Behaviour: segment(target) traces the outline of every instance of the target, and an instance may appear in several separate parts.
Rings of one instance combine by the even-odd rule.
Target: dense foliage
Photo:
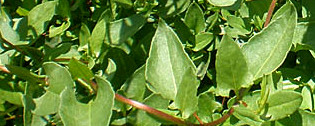
[[[71,126],[138,125],[142,126],[169,125],[220,125],[309,126],[315,124],[315,24],[315,0],[309,0],[125,0],[1,0],[0,11],[0,70],[0,125],[66,125]]]

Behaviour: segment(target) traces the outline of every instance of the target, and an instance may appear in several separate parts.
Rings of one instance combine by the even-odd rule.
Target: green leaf
[[[313,111],[312,113],[307,111],[299,110],[300,115],[301,113],[302,119],[302,125],[305,126],[309,126],[315,124],[315,114]]]
[[[15,31],[14,31],[12,27],[11,27],[9,22],[6,22],[4,18],[0,18],[0,34],[2,39],[14,45],[18,45],[27,44],[27,43],[20,41],[20,37],[18,33]]]
[[[17,92],[7,91],[0,88],[0,95],[1,93],[0,98],[0,100],[6,101],[13,104],[22,106],[22,104],[23,94],[21,92]]]
[[[171,0],[162,0],[164,1],[159,1],[159,5],[158,12],[160,16],[164,17],[164,18],[173,16],[181,13],[186,10],[189,6],[190,5],[190,1],[188,0],[175,0],[177,1]]]
[[[99,21],[98,21],[93,30],[89,39],[89,47],[90,51],[96,55],[97,56],[99,56],[101,49],[102,46],[105,41],[105,37],[108,37],[104,35],[106,35],[106,30],[108,26],[106,25],[107,21],[105,17],[103,18]],[[109,13],[108,11],[105,12]]]
[[[306,86],[304,86],[301,93],[303,98],[303,100],[301,104],[300,109],[304,109],[313,110],[312,103],[312,93],[311,89]]]
[[[91,101],[87,104],[84,104],[77,101],[76,98],[74,90],[71,88],[67,88],[62,92],[60,98],[61,98],[60,109],[59,107],[60,116],[64,124],[64,125],[77,126],[98,126],[109,125],[110,118],[112,113],[112,109],[114,101],[114,93],[111,87],[109,82],[102,78],[95,76],[98,86],[97,96],[96,96],[95,100]]]
[[[240,106],[236,107],[232,107],[234,108],[234,113],[232,114],[240,120],[245,122],[246,124],[251,125],[255,125],[257,126],[261,124],[262,122],[262,121],[259,117],[258,115],[257,115],[251,110],[245,107],[241,107]]]
[[[212,33],[207,32],[203,32],[203,33],[198,34],[194,37],[196,37],[195,40],[195,47],[191,50],[195,51],[199,51],[206,47],[209,43],[210,44],[214,37]]]
[[[198,108],[197,113],[200,119],[205,123],[211,122],[214,120],[211,118],[215,111],[218,110],[220,111],[222,109],[222,105],[219,103],[215,101],[215,96],[210,92],[204,92],[198,96]]]
[[[239,46],[236,42],[233,41],[233,39],[226,35],[224,35],[219,46],[216,58],[216,69],[217,73],[216,77],[217,83],[217,91],[218,95],[227,96],[229,96],[229,90],[233,90],[237,92],[241,87],[248,87],[251,85],[252,81],[252,76],[249,72],[246,60]]]
[[[135,125],[142,126],[160,126],[161,124],[160,122],[152,117],[153,116],[149,114],[144,111],[140,110],[138,110],[136,115],[137,119]],[[169,102],[168,100],[164,99],[163,98],[161,95],[156,94],[152,94],[144,100],[144,104],[145,104],[156,109],[167,109]]]
[[[185,18],[184,20],[186,25],[191,29],[193,30],[196,35],[198,33],[205,30],[205,21],[203,13],[201,9],[198,4],[194,2],[194,3],[191,4],[188,9],[186,13]]]
[[[58,111],[60,100],[59,96],[62,91],[66,88],[71,88],[71,90],[74,86],[74,84],[70,74],[67,69],[55,63],[51,62],[48,62],[43,64],[44,69],[46,74],[48,78],[48,82],[49,86],[45,94],[38,98],[34,99],[34,101],[36,105],[34,112],[36,115],[42,115],[42,116],[55,113]]]
[[[235,3],[236,3],[237,0],[207,0],[209,3],[215,6],[223,7],[227,6],[231,6]]]
[[[283,11],[283,14],[272,22],[261,32],[257,34],[250,39],[248,43],[243,46],[242,50],[244,54],[247,59],[248,67],[250,71],[254,76],[254,79],[261,78],[264,74],[268,74],[272,72],[281,65],[290,49],[295,28],[296,24],[297,16],[295,8],[292,3],[289,2],[283,6],[279,11]]]
[[[55,13],[56,2],[54,1],[47,1],[49,2],[45,2],[36,6],[29,12],[28,19],[28,25],[31,26],[31,31],[36,33],[33,35],[36,37],[42,34],[45,30],[47,26],[47,22],[51,20]]]
[[[75,80],[80,78],[85,80],[85,81],[89,82],[94,76],[92,72],[86,65],[79,61],[73,58],[72,58],[69,63],[68,65],[69,69],[70,72],[72,76]]]
[[[126,97],[137,101],[142,101],[144,99],[144,95],[146,90],[145,84],[146,86],[145,73],[145,66],[141,66],[143,67],[138,68],[134,73],[125,83],[123,88],[126,88],[124,89]]]
[[[178,90],[180,84],[184,76],[185,71],[192,68],[194,72],[196,68],[185,52],[178,37],[171,28],[167,26],[165,22],[161,20],[158,25],[156,32],[152,40],[148,59],[146,65],[146,79],[150,84],[155,89],[156,93],[160,93],[163,97],[172,100],[174,100]]]
[[[50,26],[49,29],[49,38],[55,37],[55,36],[63,34],[70,26],[71,24],[69,20],[66,21],[68,22],[64,22],[60,25],[62,26],[54,27],[56,26]]]
[[[197,89],[199,86],[199,82],[197,79],[196,75],[194,74],[194,70],[190,69],[187,69],[184,74],[181,82],[178,88],[178,93],[177,91],[176,97],[174,102],[176,107],[181,110],[183,119],[186,119],[196,111],[197,109],[198,100],[197,95]]]
[[[302,102],[302,98],[301,94],[294,91],[280,90],[270,95],[268,100],[267,101],[267,105],[266,105],[264,114],[265,118],[270,118],[270,121],[277,120],[285,117],[293,113],[298,109]]]
[[[79,43],[80,46],[78,47],[83,48],[88,44],[89,38],[91,35],[90,36],[90,31],[87,25],[83,23],[82,23],[79,34],[79,41],[80,45]]]
[[[6,68],[13,74],[18,76],[18,77],[23,79],[27,81],[34,82],[44,82],[44,77],[42,76],[37,75],[31,72],[29,72],[31,71],[23,67],[16,66],[10,65],[6,65]]]
[[[110,40],[111,44],[117,45],[121,44],[126,41],[129,37],[133,36],[146,22],[146,18],[144,15],[140,14],[136,14],[129,17],[118,20],[110,23],[110,33],[109,31],[110,36]]]

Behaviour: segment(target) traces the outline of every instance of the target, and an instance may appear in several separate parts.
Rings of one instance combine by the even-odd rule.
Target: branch
[[[270,22],[274,9],[276,4],[277,0],[272,0],[271,4],[270,4],[267,16],[266,20],[264,24],[264,27],[267,27]]]

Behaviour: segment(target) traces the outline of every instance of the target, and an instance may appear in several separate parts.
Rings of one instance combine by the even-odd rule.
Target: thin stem
[[[276,4],[277,0],[272,0],[272,1],[269,8],[266,20],[264,26],[265,27],[267,27],[270,22],[272,15],[273,12]]]
[[[193,114],[193,115],[198,121],[202,126],[203,124],[202,120],[198,117],[198,116],[196,112],[194,113]]]
[[[115,94],[115,96],[116,100],[117,100],[124,103],[128,104],[134,107],[145,111],[149,113],[157,116],[166,120],[173,122],[177,124],[185,125],[186,123],[182,120],[173,116],[167,114],[163,112],[148,106],[139,102],[129,99],[126,98],[118,94]]]

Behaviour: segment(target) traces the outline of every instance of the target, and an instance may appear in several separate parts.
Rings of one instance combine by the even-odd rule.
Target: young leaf
[[[160,93],[163,97],[172,100],[174,100],[178,90],[180,84],[184,76],[185,71],[188,69],[193,69],[193,73],[196,69],[193,63],[185,52],[183,47],[179,39],[172,29],[166,25],[166,24],[162,19],[158,25],[156,32],[152,40],[150,49],[149,56],[146,63],[146,79],[151,86],[155,88],[156,93]]]
[[[60,97],[61,99],[59,111],[60,112],[60,116],[64,124],[64,125],[77,126],[99,126],[108,125],[109,123],[112,112],[112,109],[114,101],[114,93],[111,87],[109,82],[102,78],[95,76],[98,86],[97,96],[96,96],[95,100],[91,101],[87,104],[84,104],[77,101],[76,98],[74,90],[71,88],[67,88],[62,92]]]
[[[226,35],[222,38],[220,45],[218,49],[216,63],[216,68],[217,74],[216,78],[217,82],[217,91],[218,95],[227,96],[229,95],[229,91],[232,90],[238,90],[242,87],[247,87],[251,85],[252,81],[252,75],[249,73],[247,63],[245,58],[238,44],[233,41],[233,39]]]
[[[33,35],[36,37],[43,33],[45,30],[47,26],[47,21],[50,21],[54,15],[55,13],[56,2],[54,1],[47,1],[49,2],[45,2],[36,6],[29,12],[28,17],[28,25],[31,26],[32,31],[33,31],[37,34]]]
[[[290,49],[295,28],[296,24],[297,16],[295,8],[292,3],[289,2],[283,6],[279,11],[283,14],[269,24],[269,26],[261,32],[252,37],[247,44],[244,45],[242,49],[243,52],[248,61],[247,60],[249,70],[253,74],[255,79],[262,77],[264,74],[268,74],[272,72],[281,65]]]
[[[249,109],[245,107],[241,107],[240,106],[236,107],[233,107],[235,112],[232,114],[236,117],[242,121],[243,121],[248,125],[255,125],[257,126],[261,124],[262,122],[262,121],[259,117],[259,116],[254,113],[254,112]]]
[[[277,120],[285,117],[291,114],[297,110],[301,104],[302,102],[302,98],[301,94],[294,91],[280,90],[282,91],[278,91],[270,95],[265,108],[265,114],[262,116],[265,116],[265,118],[270,118],[270,121]]]
[[[185,21],[185,23],[190,29],[194,30],[195,35],[196,34],[200,32],[205,30],[205,21],[203,13],[201,9],[198,4],[194,2],[190,6],[187,10],[184,21]]]
[[[178,91],[176,95],[175,101],[174,101],[177,108],[181,110],[183,119],[186,119],[197,110],[198,99],[197,96],[197,89],[199,85],[199,80],[198,82],[197,78],[192,69],[187,69],[187,70],[183,76],[182,80],[178,88]]]
[[[102,46],[105,40],[106,34],[106,30],[108,26],[106,25],[107,21],[106,18],[103,18],[99,21],[98,21],[93,30],[89,39],[89,44],[88,42],[89,46],[90,52],[93,53],[97,56],[99,56],[101,49]]]

